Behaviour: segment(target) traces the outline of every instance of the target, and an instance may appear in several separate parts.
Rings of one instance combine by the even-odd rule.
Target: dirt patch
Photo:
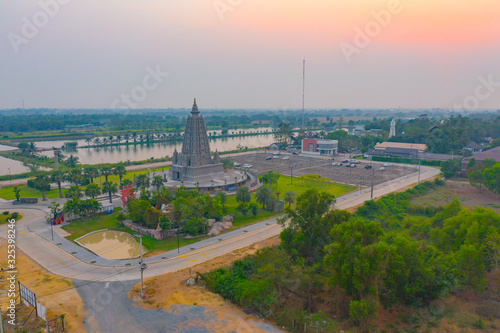
[[[145,292],[147,297],[144,301],[138,296],[140,292],[140,284],[135,285],[129,293],[129,298],[146,309],[157,309],[162,308],[163,311],[177,311],[177,306],[190,305],[201,306],[212,313],[214,319],[209,322],[201,323],[190,321],[190,325],[203,325],[209,332],[269,332],[258,327],[259,323],[274,325],[272,323],[247,314],[235,305],[225,300],[219,295],[212,293],[200,285],[188,286],[184,283],[190,276],[194,278],[197,272],[204,273],[220,267],[227,267],[234,261],[254,253],[259,249],[279,244],[279,237],[275,236],[264,241],[232,252],[205,262],[188,269],[155,277],[145,280]]]
[[[480,190],[465,182],[447,181],[445,185],[437,188],[429,193],[412,200],[412,203],[423,205],[439,206],[443,206],[450,203],[455,196],[459,200],[463,207],[470,209],[473,209],[478,206],[495,210],[498,214],[500,211],[500,195],[489,191],[485,189]]]
[[[49,273],[43,268],[28,257],[20,250],[16,248],[16,269],[17,267],[16,281],[19,281],[37,295],[37,301],[44,305],[47,311],[47,319],[51,319],[65,313],[65,322],[70,332],[80,332],[84,331],[82,322],[85,313],[82,300],[73,286],[72,281]],[[7,267],[7,241],[0,238],[0,263],[1,267]],[[33,309],[23,305],[18,307],[16,320],[22,324]],[[33,313],[24,327],[29,332],[37,332],[36,327],[45,327],[43,322],[34,320],[34,315]],[[4,314],[9,300],[6,295],[1,295],[0,303]],[[14,332],[12,325],[7,324],[5,314],[3,317],[6,332]],[[5,279],[0,282],[0,288],[4,289],[8,288],[8,283]],[[5,277],[7,273],[3,273],[1,277]],[[18,295],[17,289],[15,294]]]

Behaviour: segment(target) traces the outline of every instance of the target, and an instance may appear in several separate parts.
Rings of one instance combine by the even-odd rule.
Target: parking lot
[[[258,153],[251,153],[232,157],[234,161],[242,166],[246,164],[251,165],[250,169],[254,170],[259,174],[272,170],[280,172],[283,175],[288,176],[292,173],[294,177],[309,174],[317,174],[326,177],[336,182],[365,187],[371,185],[373,175],[373,184],[375,185],[418,172],[418,166],[413,166],[393,164],[383,167],[383,163],[379,162],[372,162],[368,160],[355,160],[361,162],[354,167],[346,167],[346,163],[342,163],[342,166],[336,166],[331,164],[350,159],[335,155],[334,160],[330,158],[316,156],[296,155],[280,153],[279,157],[274,158],[274,152],[260,152]],[[366,169],[365,165],[371,165],[372,169]],[[382,166],[385,170],[379,170]]]

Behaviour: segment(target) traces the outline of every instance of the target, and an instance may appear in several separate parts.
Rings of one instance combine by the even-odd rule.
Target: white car
[[[274,155],[273,158],[275,159],[279,159],[279,156],[278,155]]]
[[[390,165],[387,163],[385,163],[384,162],[383,167],[387,167]]]
[[[283,157],[283,160],[289,160],[289,158],[290,157],[287,156]]]
[[[239,167],[242,165],[240,163],[236,162],[234,164],[235,167]]]
[[[382,167],[378,170],[383,171],[386,169],[383,167]]]
[[[252,168],[252,165],[248,164],[244,164],[243,167],[244,168],[248,169]]]

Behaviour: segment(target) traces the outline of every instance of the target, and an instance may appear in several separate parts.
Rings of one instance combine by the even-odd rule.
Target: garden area
[[[16,222],[22,219],[23,217],[22,215],[16,212],[9,213],[11,212],[8,211],[4,211],[0,217],[0,225],[3,224],[7,224],[10,219],[14,219]]]

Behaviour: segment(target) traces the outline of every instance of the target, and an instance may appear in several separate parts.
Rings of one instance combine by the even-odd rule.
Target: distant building
[[[462,149],[466,150],[470,150],[473,153],[480,152],[482,151],[482,147],[478,144],[475,142],[471,141]]]
[[[394,118],[393,118],[390,124],[390,127],[389,138],[396,136],[396,123]]]
[[[466,169],[467,165],[471,158],[475,159],[476,163],[481,165],[485,159],[493,159],[498,162],[500,162],[500,147],[496,147],[488,150],[477,153],[473,156],[467,157],[462,160],[462,176],[466,176]]]
[[[279,142],[276,142],[272,143],[269,147],[269,149],[275,150],[279,150],[283,148],[283,144]]]
[[[392,157],[411,158],[417,158],[418,151],[417,149],[405,148],[397,148],[387,147],[389,148],[377,149],[369,149],[367,153],[366,154],[370,156]]]
[[[377,149],[394,148],[416,149],[420,152],[423,152],[427,150],[427,146],[425,144],[407,143],[396,142],[392,142],[384,141],[386,142],[379,143],[373,148]]]
[[[382,135],[383,134],[383,130],[379,129],[375,129],[365,130],[365,127],[362,125],[356,125],[352,134],[360,137],[367,136],[371,136],[378,137]]]
[[[338,154],[338,140],[334,140],[312,139],[302,139],[302,148],[301,150],[303,154],[323,155],[328,156],[332,156]]]

